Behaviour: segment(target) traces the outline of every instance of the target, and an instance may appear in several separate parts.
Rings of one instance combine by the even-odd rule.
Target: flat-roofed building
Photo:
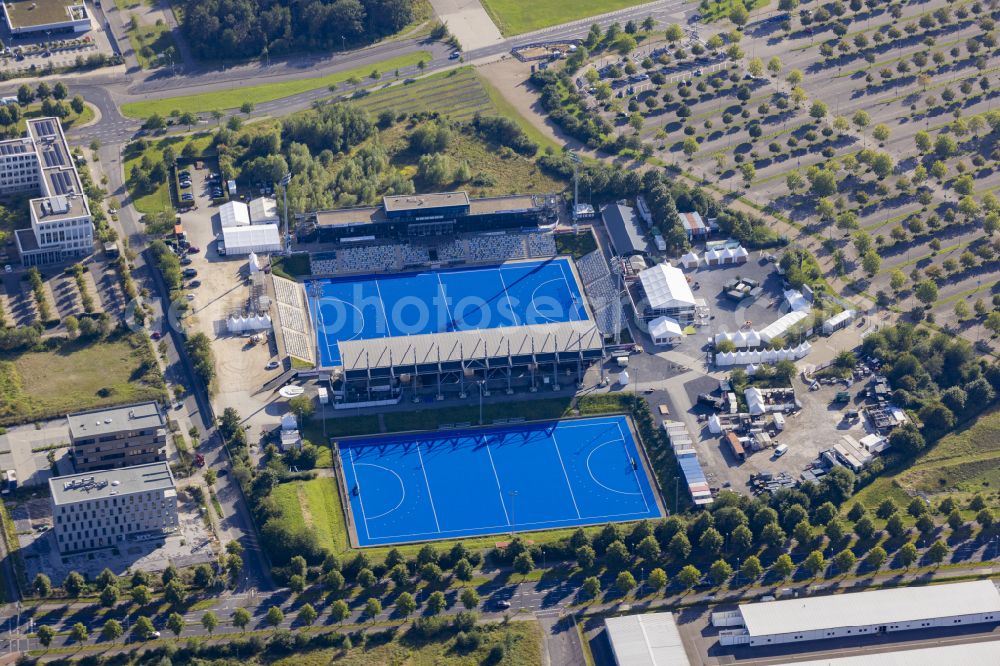
[[[112,547],[131,537],[141,534],[156,534],[175,530],[178,526],[177,495],[174,479],[166,461],[113,470],[85,473],[49,479],[55,538],[60,553],[68,553]]]
[[[9,29],[13,35],[23,35],[45,33],[82,33],[91,30],[91,17],[83,0],[8,0],[2,4],[3,14]]]
[[[781,666],[947,666],[961,664],[972,666],[1000,664],[1000,640],[965,643],[889,651],[882,650],[840,657],[834,656],[813,660],[790,662]]]
[[[110,469],[166,461],[167,425],[158,403],[149,402],[104,409],[98,409],[68,415],[71,444],[76,470],[82,472]]]
[[[608,638],[617,666],[689,666],[690,661],[683,646],[672,612],[662,612],[606,618],[605,623]]]
[[[950,584],[906,587],[812,597],[798,598],[740,605],[738,610],[713,613],[712,622],[714,626],[743,628],[720,631],[720,644],[725,645],[745,645],[756,646],[795,642],[841,638],[847,636],[881,634],[900,631],[925,630],[929,628],[1000,622],[1000,592],[991,580],[983,580]]]
[[[27,120],[27,137],[0,142],[0,193],[38,192],[40,196],[29,201],[31,228],[16,230],[15,236],[22,264],[28,266],[52,263],[89,255],[93,250],[93,225],[89,204],[58,118],[49,117]]]

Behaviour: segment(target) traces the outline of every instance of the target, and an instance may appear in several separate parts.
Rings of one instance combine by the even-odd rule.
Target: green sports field
[[[649,0],[536,0],[532,3],[521,0],[482,0],[482,4],[503,35],[510,36],[532,31],[547,27],[615,11],[644,3]]]

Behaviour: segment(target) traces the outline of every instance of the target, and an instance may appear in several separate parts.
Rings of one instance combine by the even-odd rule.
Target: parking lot
[[[218,209],[211,199],[212,185],[208,181],[210,165],[202,168],[188,167],[192,185],[180,191],[193,193],[195,205],[179,214],[190,244],[198,248],[198,252],[190,255],[191,267],[197,271],[197,287],[188,289],[193,298],[189,303],[190,313],[184,325],[204,333],[213,341],[219,386],[218,403],[222,407],[234,406],[245,418],[251,418],[256,430],[265,425],[276,425],[281,417],[277,407],[269,404],[271,395],[254,396],[264,383],[280,373],[281,369],[266,370],[267,363],[278,358],[272,335],[265,344],[251,344],[247,338],[229,335],[224,324],[229,316],[245,307],[250,294],[247,280],[249,271],[247,257],[220,256],[215,240],[221,233]]]

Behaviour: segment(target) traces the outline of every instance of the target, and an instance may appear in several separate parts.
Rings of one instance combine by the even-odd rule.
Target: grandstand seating
[[[609,335],[615,332],[616,320],[618,312],[615,301],[619,296],[615,280],[603,255],[598,249],[576,260],[576,266],[592,309],[597,327],[604,333]]]

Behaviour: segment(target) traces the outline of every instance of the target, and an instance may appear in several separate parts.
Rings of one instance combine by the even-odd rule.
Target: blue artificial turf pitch
[[[577,280],[568,259],[557,258],[549,260],[508,262],[502,265],[464,269],[312,280],[307,286],[306,292],[322,365],[328,367],[340,364],[339,342],[343,341],[584,320],[588,319]]]
[[[662,516],[625,417],[617,416],[466,430],[378,437],[341,442],[339,450],[359,545],[372,546],[638,520]]]

